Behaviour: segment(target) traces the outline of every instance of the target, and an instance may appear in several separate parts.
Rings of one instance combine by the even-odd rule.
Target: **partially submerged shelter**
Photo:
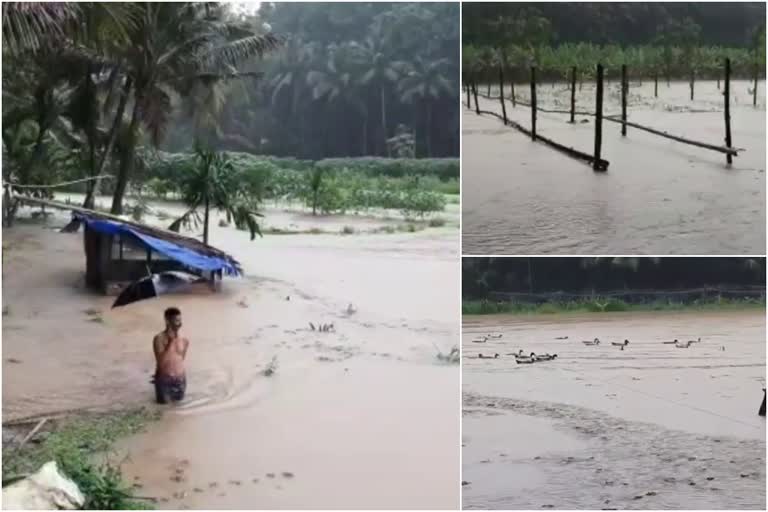
[[[84,226],[84,243],[86,258],[86,283],[88,287],[109,295],[117,294],[128,284],[152,273],[173,270],[181,270],[204,277],[215,287],[217,278],[220,282],[223,275],[237,276],[242,274],[241,266],[233,257],[196,239],[171,232],[87,210],[73,208],[73,220],[81,222]]]

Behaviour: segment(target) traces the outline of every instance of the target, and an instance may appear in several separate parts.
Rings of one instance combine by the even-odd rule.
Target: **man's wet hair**
[[[175,307],[170,307],[165,310],[164,314],[165,320],[169,320],[174,317],[179,316],[181,313],[179,309]]]

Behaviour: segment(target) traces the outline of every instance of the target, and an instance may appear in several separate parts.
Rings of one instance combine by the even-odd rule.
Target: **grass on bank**
[[[36,472],[46,461],[55,460],[61,472],[75,482],[86,499],[83,509],[93,510],[151,509],[153,503],[135,498],[131,488],[123,481],[119,467],[110,463],[100,465],[94,462],[98,455],[108,454],[117,439],[141,431],[148,422],[158,418],[158,414],[143,408],[129,411],[106,414],[86,414],[48,421],[54,425],[39,443],[29,442],[18,450],[13,444],[3,449],[3,485],[9,480]]]
[[[619,299],[598,298],[567,301],[552,301],[539,304],[518,302],[499,302],[484,300],[463,301],[462,310],[463,315],[526,314],[593,313],[643,311],[699,311],[736,310],[752,308],[765,308],[766,304],[765,300],[748,298],[740,299],[717,298],[696,300],[689,302],[682,302],[670,300],[661,300],[643,303],[629,303]]]

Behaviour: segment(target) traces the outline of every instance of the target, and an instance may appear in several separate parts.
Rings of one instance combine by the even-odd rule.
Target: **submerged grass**
[[[629,303],[622,300],[597,297],[590,299],[567,301],[554,301],[541,303],[507,302],[498,302],[483,300],[463,301],[461,312],[465,315],[520,314],[542,314],[623,312],[624,311],[716,311],[721,310],[764,309],[766,305],[765,300],[748,298],[740,299],[715,298],[711,299],[702,299],[689,302],[681,302],[670,300],[664,300],[642,303]]]
[[[123,482],[119,466],[108,463],[100,465],[93,461],[97,456],[108,454],[117,439],[141,431],[148,422],[159,418],[159,413],[143,408],[117,413],[80,415],[53,421],[53,427],[40,443],[29,442],[18,450],[13,446],[3,449],[3,482],[14,477],[34,473],[45,463],[52,460],[56,461],[61,471],[76,483],[86,499],[84,509],[97,510],[150,509],[152,505],[135,497],[130,487]]]

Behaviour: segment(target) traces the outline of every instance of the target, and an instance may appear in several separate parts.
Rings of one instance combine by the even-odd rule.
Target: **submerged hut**
[[[149,274],[172,270],[180,270],[204,277],[209,280],[211,286],[214,290],[224,275],[239,276],[242,272],[240,264],[231,256],[194,238],[183,236],[177,233],[132,222],[119,220],[90,211],[74,210],[73,219],[84,225],[84,244],[86,259],[86,285],[108,295],[117,294],[128,284]]]
[[[73,221],[61,231],[74,232],[84,226],[84,247],[86,259],[85,281],[89,288],[108,295],[117,295],[129,284],[150,274],[174,270],[184,271],[207,279],[212,289],[217,289],[223,275],[238,276],[242,274],[241,264],[227,253],[193,238],[171,231],[154,227],[86,209],[52,201],[23,197],[22,201],[71,211]]]

